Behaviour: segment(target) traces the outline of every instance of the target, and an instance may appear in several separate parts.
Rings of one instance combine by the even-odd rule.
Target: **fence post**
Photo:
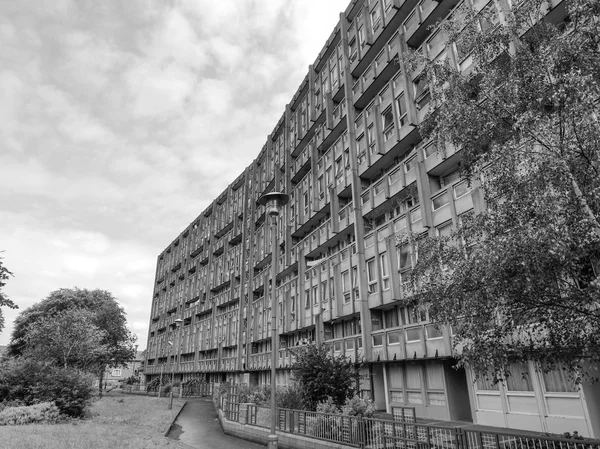
[[[366,444],[366,439],[365,434],[366,436],[365,427],[365,423],[362,416],[358,416],[358,437],[360,445],[361,448],[365,448]]]
[[[290,409],[289,412],[289,424],[290,430],[289,428],[290,433],[294,433],[295,425],[294,421],[294,417],[295,413],[293,409]]]

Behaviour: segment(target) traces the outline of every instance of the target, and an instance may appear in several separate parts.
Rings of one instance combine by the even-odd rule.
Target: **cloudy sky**
[[[126,310],[130,329],[137,334],[141,350],[145,348],[156,256],[254,159],[333,28],[349,0],[0,0],[0,244],[5,265],[15,274],[4,290],[22,310],[46,297],[51,291],[64,287],[99,288],[112,291]],[[0,336],[0,345],[8,343],[16,311],[3,308],[7,326]]]

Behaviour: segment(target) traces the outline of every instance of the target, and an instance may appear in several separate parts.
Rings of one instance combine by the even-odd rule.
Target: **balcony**
[[[452,346],[448,326],[440,326],[438,330],[434,324],[414,324],[392,329],[373,332],[371,341],[372,347],[372,361],[375,362],[432,358],[452,357]]]

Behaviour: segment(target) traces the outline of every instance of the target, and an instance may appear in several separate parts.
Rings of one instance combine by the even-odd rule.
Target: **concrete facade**
[[[431,107],[428,82],[418,70],[406,71],[399,56],[409,48],[418,49],[431,58],[445,58],[466,72],[472,62],[453,47],[445,48],[446,37],[430,26],[450,13],[459,0],[354,0],[349,4],[291,100],[254,161],[158,256],[151,310],[145,373],[148,379],[173,370],[179,380],[202,376],[208,381],[239,380],[260,384],[270,383],[270,264],[277,262],[276,288],[279,311],[278,384],[288,383],[295,347],[325,341],[334,354],[366,362],[361,389],[375,400],[380,409],[389,411],[394,404],[416,406],[418,416],[556,432],[579,430],[583,435],[600,436],[591,423],[600,421],[597,399],[598,387],[573,391],[559,379],[545,379],[530,365],[532,382],[516,391],[473,383],[472,373],[454,369],[451,329],[434,327],[427,316],[411,306],[407,279],[416,257],[411,235],[444,235],[459,224],[462,214],[480,209],[483,197],[477,181],[469,184],[458,176],[461,154],[451,147],[437,152],[433,144],[422,140],[416,127]],[[278,190],[291,195],[277,226],[277,253],[271,254],[271,232],[264,208],[256,203],[263,194]],[[471,0],[474,8],[512,7],[510,0]],[[549,14],[555,22],[565,17],[564,1],[553,0]],[[175,319],[183,319],[182,327],[176,327]]]

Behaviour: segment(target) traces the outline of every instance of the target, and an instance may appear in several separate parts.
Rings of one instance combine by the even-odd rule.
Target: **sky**
[[[110,291],[125,309],[130,330],[137,335],[140,349],[145,349],[157,255],[254,160],[338,21],[350,0],[0,0],[0,225],[0,253],[4,264],[14,275],[3,290],[19,306],[19,310],[3,309],[6,325],[0,336],[0,345],[7,345],[16,315],[59,288],[98,288]]]

